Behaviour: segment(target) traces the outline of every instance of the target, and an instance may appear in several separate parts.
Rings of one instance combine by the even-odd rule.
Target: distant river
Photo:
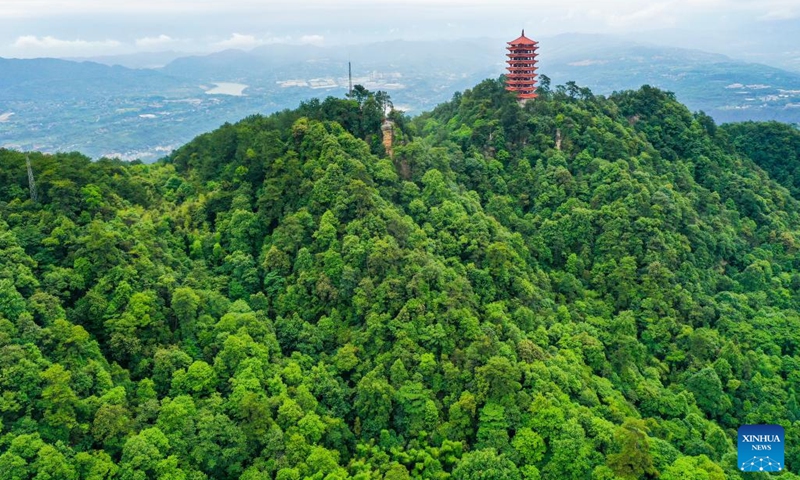
[[[249,86],[244,84],[220,82],[221,83],[214,83],[215,87],[206,91],[205,94],[216,95],[220,95],[243,96],[243,91]]]

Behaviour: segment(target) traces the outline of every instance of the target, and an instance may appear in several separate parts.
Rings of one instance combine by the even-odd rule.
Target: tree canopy
[[[774,124],[717,125],[703,113],[691,113],[670,94],[649,86],[604,97],[573,84],[540,90],[540,98],[521,106],[499,80],[487,80],[415,119],[392,110],[389,95],[357,89],[351,98],[306,102],[296,110],[249,118],[200,136],[154,165],[90,159],[77,153],[31,154],[40,200],[29,199],[24,153],[0,149],[0,471],[5,479],[119,479],[521,479],[743,478],[736,468],[735,432],[740,424],[778,423],[791,439],[800,436],[800,256],[800,207],[792,178],[772,178],[797,169],[796,131]],[[396,122],[392,157],[382,148],[379,126],[386,114]],[[800,442],[786,442],[787,480],[800,465]]]

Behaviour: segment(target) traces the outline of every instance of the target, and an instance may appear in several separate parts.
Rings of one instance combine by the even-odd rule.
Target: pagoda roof
[[[510,42],[506,42],[510,45],[536,45],[539,43],[525,36],[524,28],[520,37]]]

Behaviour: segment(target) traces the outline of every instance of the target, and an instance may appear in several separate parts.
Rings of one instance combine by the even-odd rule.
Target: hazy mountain
[[[739,60],[764,64],[800,73],[800,50],[797,39],[793,37],[792,32],[800,32],[800,18],[789,18],[755,22],[745,32],[740,29],[724,30],[709,29],[700,36],[688,29],[679,29],[673,28],[647,31],[647,40],[655,43],[686,48],[699,48],[724,54]],[[642,33],[633,34],[629,33],[622,36],[635,42],[642,41]]]
[[[795,123],[800,122],[800,74],[764,65],[739,61],[723,55],[687,49],[626,42],[602,36],[562,36],[543,40],[541,49],[549,54],[542,56],[541,71],[552,78],[555,84],[574,80],[580,85],[589,87],[596,93],[608,94],[616,90],[633,89],[645,83],[675,92],[678,98],[693,110],[703,110],[720,122],[769,119]]]
[[[234,50],[177,58],[158,69],[133,69],[96,63],[45,59],[0,61],[0,146],[50,151],[78,149],[93,156],[112,155],[130,158],[154,159],[196,135],[226,121],[234,121],[254,113],[267,113],[295,106],[310,97],[343,96],[348,89],[347,64],[351,62],[354,82],[373,90],[389,91],[397,107],[415,113],[427,110],[485,78],[496,78],[504,72],[505,42],[499,39],[480,38],[444,41],[395,41],[336,47],[277,44],[267,45],[248,51]],[[793,123],[800,123],[800,74],[700,51],[656,45],[603,35],[562,35],[541,39],[540,72],[550,77],[554,86],[572,81],[601,95],[648,84],[672,91],[693,110],[703,110],[719,122],[772,119]],[[96,59],[107,63],[156,64],[169,58],[162,53],[129,58],[109,57]],[[238,83],[231,89],[215,89],[215,83]],[[224,95],[241,91],[243,96]]]
[[[129,68],[140,69],[144,68],[151,69],[161,68],[178,58],[185,57],[192,54],[186,52],[170,51],[158,51],[154,52],[143,52],[127,54],[90,57],[67,58],[68,60],[79,61],[91,61],[111,66],[121,66]]]
[[[75,99],[93,99],[97,97],[126,96],[141,94],[159,94],[168,95],[177,89],[182,90],[189,83],[184,79],[175,78],[160,72],[149,70],[137,70],[116,66],[103,65],[95,62],[77,62],[51,58],[33,59],[0,59],[0,103],[15,100],[46,100],[61,101]]]
[[[757,120],[772,119],[790,122],[800,122],[800,74],[702,51],[643,43],[602,35],[575,34],[545,38],[541,40],[540,72],[550,77],[555,85],[573,80],[603,95],[648,84],[672,91],[691,108],[705,111],[721,122],[751,119]],[[503,72],[504,42],[494,39],[473,39],[442,42],[419,42],[397,41],[347,47],[327,48],[307,46],[273,45],[261,47],[250,52],[226,51],[211,55],[177,59],[161,70],[175,76],[208,80],[219,78],[223,71],[233,80],[264,87],[274,82],[324,76],[345,77],[347,60],[352,62],[357,76],[367,74],[399,74],[397,83],[387,82],[388,88],[397,87],[396,100],[416,110],[425,109],[449,97],[452,91],[469,85],[483,78],[497,76]]]

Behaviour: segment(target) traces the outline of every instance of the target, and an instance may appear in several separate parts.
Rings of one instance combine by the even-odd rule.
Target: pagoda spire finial
[[[525,36],[525,31],[523,27],[521,36],[525,37],[523,36]]]

